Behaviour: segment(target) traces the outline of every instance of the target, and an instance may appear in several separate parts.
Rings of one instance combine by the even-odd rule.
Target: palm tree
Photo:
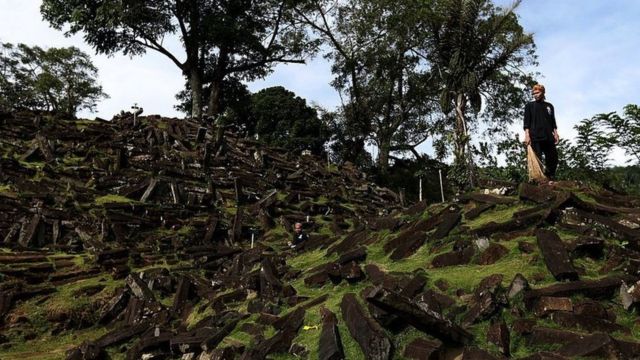
[[[535,47],[532,35],[525,33],[520,25],[514,12],[521,0],[515,1],[510,7],[503,9],[497,7],[489,0],[433,0],[428,7],[424,25],[425,33],[424,57],[431,64],[432,78],[439,83],[441,108],[444,113],[452,115],[455,164],[464,175],[466,184],[472,187],[476,185],[475,172],[471,153],[469,149],[469,123],[472,114],[478,114],[481,110],[483,98],[495,97],[499,91],[512,91],[523,78],[522,66],[535,63]]]

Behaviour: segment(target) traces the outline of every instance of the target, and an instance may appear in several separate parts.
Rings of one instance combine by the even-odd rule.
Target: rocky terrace
[[[66,359],[506,359],[637,358],[640,353],[640,275],[640,199],[569,183],[546,186],[501,183],[503,196],[480,190],[441,204],[406,204],[401,194],[377,186],[350,165],[336,166],[313,156],[299,156],[237,136],[232,129],[217,132],[212,125],[154,116],[135,118],[127,113],[108,121],[66,120],[38,114],[0,114],[0,359]],[[293,222],[302,221],[311,239],[297,249],[288,248]],[[485,182],[487,190],[497,187],[496,182]]]

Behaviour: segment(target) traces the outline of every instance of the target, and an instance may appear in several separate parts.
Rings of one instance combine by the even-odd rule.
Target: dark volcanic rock
[[[595,299],[599,299],[610,298],[619,288],[622,282],[631,278],[627,276],[611,276],[596,280],[585,280],[551,285],[543,288],[536,289],[526,292],[524,297],[525,303],[531,306],[535,300],[543,296],[570,296],[576,294],[580,294]]]
[[[448,212],[444,213],[442,221],[438,226],[433,236],[434,239],[441,239],[448,235],[451,230],[459,223],[461,219],[461,215],[457,208],[451,208]]]
[[[470,308],[464,316],[462,320],[462,325],[469,325],[481,320],[491,317],[494,314],[499,311],[500,308],[506,304],[506,300],[504,297],[504,289],[500,286],[504,276],[500,274],[495,274],[484,278],[476,288],[469,304]]]
[[[454,250],[450,252],[438,255],[433,259],[431,265],[436,268],[468,264],[474,256],[475,252],[475,248],[469,243],[468,245]]]
[[[364,310],[356,298],[355,294],[349,293],[342,298],[341,306],[342,316],[353,338],[357,341],[361,348],[367,359],[383,360],[391,358],[391,343],[381,327],[373,320],[365,314]]]
[[[441,314],[432,309],[430,309],[426,303],[415,301],[380,287],[378,287],[368,294],[367,300],[373,304],[402,318],[413,325],[417,328],[431,335],[444,340],[461,344],[466,344],[472,340],[472,335],[462,328]]]
[[[483,203],[477,205],[473,208],[465,213],[464,214],[465,219],[471,220],[476,218],[486,211],[491,209],[495,207],[496,206],[495,204],[487,203]]]
[[[608,333],[619,332],[627,334],[630,334],[630,329],[605,319],[591,316],[574,314],[569,312],[559,311],[560,312],[555,312],[550,315],[551,320],[562,327],[569,328],[580,329],[591,332],[603,332]]]
[[[518,218],[514,218],[505,222],[495,223],[497,222],[490,222],[472,231],[472,232],[478,236],[490,236],[497,233],[507,233],[516,231],[526,229],[532,226],[536,226],[542,223],[550,214],[552,210],[542,210],[542,211]]]
[[[593,237],[582,236],[577,239],[569,246],[569,250],[573,256],[577,257],[582,256],[587,256],[596,259],[601,259],[604,255],[604,249],[605,241],[599,238]]]
[[[534,313],[539,317],[543,317],[551,313],[558,311],[569,312],[573,312],[573,304],[571,298],[561,297],[552,297],[545,296],[538,298],[534,307]]]
[[[279,331],[273,336],[260,342],[254,347],[245,351],[240,359],[244,360],[265,359],[268,354],[287,352],[291,346],[292,342],[303,323],[305,312],[303,308],[298,308],[288,315],[287,322],[283,322]]]
[[[318,349],[319,360],[339,360],[344,359],[344,353],[337,324],[338,322],[335,314],[324,307],[321,307],[320,311],[322,319],[322,328],[319,340]]]
[[[556,194],[548,189],[540,186],[536,186],[528,183],[522,183],[519,188],[519,196],[521,199],[533,201],[537,203],[548,203],[552,201],[556,198]]]
[[[403,354],[404,358],[419,360],[438,360],[441,358],[442,342],[435,340],[431,340],[423,338],[419,338],[414,340],[407,345]]]
[[[536,232],[537,241],[548,269],[558,281],[567,280],[578,280],[578,275],[572,264],[565,247],[559,236],[552,231],[542,229],[538,229]]]
[[[482,265],[490,265],[495,263],[510,252],[505,246],[495,243],[491,243],[488,248],[481,253],[478,258],[477,264]]]
[[[500,321],[492,322],[488,329],[487,334],[487,341],[492,343],[496,345],[499,349],[502,354],[508,357],[510,356],[510,334],[507,326],[503,319]]]
[[[609,335],[602,333],[596,333],[589,335],[580,337],[574,341],[568,343],[561,347],[557,352],[561,355],[569,357],[594,357],[604,359],[624,359],[628,357],[624,354],[615,340]]]

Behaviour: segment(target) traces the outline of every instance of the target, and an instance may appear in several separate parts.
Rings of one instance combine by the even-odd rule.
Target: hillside
[[[66,120],[26,114],[0,114],[0,311],[0,358],[46,359],[290,359],[487,359],[500,358],[557,359],[583,357],[627,359],[640,353],[640,325],[638,319],[640,252],[640,199],[564,182],[551,186],[501,184],[500,195],[482,191],[462,195],[450,203],[403,206],[401,196],[369,182],[366,175],[349,166],[336,167],[311,156],[299,156],[228,133],[217,143],[213,129],[185,120],[124,115],[109,121]],[[293,222],[302,222],[311,239],[298,249],[288,248]]]

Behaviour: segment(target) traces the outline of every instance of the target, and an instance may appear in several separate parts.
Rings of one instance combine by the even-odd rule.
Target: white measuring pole
[[[254,244],[255,232],[254,234],[252,231],[251,236],[251,247],[253,250]]]
[[[419,200],[421,203],[423,199],[422,188],[422,177],[419,177]]]
[[[442,201],[444,204],[445,200],[443,188],[442,176],[442,172],[440,168],[439,173],[440,186],[441,192]]]

